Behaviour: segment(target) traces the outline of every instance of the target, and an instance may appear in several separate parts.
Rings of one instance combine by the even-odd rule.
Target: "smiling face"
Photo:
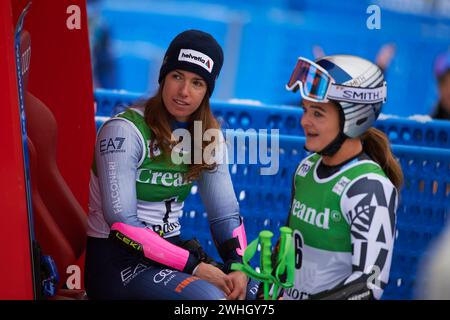
[[[190,115],[196,111],[200,105],[207,92],[207,84],[201,77],[194,73],[177,69],[167,74],[165,78],[162,93],[163,102],[167,110],[177,121],[184,122],[188,121]]]
[[[317,152],[321,151],[336,138],[340,130],[339,121],[339,112],[336,106],[332,102],[320,103],[303,100],[302,107],[304,112],[301,120],[301,124],[304,130],[306,139],[305,147],[310,151]]]

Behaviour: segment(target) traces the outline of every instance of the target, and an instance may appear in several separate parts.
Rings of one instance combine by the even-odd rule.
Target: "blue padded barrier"
[[[422,121],[403,118],[387,118],[385,119],[378,119],[375,123],[375,127],[384,132],[388,137],[391,143],[396,144],[423,146],[450,149],[450,122],[443,120],[428,120]]]
[[[397,231],[389,283],[382,299],[411,299],[413,296],[417,267],[422,258],[426,256],[428,247],[442,229],[450,212],[450,150],[394,145],[393,151],[400,161],[405,178],[397,213]],[[230,164],[231,175],[235,190],[245,222],[248,241],[255,239],[261,230],[268,229],[275,233],[273,243],[278,238],[280,226],[284,225],[290,205],[292,176],[300,160],[306,156],[303,146],[304,137],[280,136],[280,169],[275,176],[259,176],[260,165]],[[219,259],[208,229],[207,218],[195,188],[192,196],[187,199],[182,221],[184,238],[197,237],[205,248],[214,258]]]
[[[385,291],[384,299],[408,299],[412,297],[418,263],[425,254],[430,243],[441,230],[449,214],[450,202],[450,150],[448,150],[448,127],[445,122],[434,121],[421,124],[415,121],[393,118],[378,121],[377,124],[385,124],[383,130],[387,131],[391,138],[401,142],[429,145],[437,145],[431,137],[447,136],[447,149],[393,144],[393,152],[399,159],[402,166],[405,178],[397,214],[397,235],[391,271],[391,279]],[[304,149],[304,137],[291,135],[281,135],[279,142],[280,147],[279,170],[275,176],[263,176],[259,174],[261,168],[266,167],[258,163],[251,165],[231,163],[230,170],[235,192],[240,204],[241,212],[246,222],[247,236],[249,240],[256,238],[259,231],[266,229],[272,230],[277,238],[279,226],[284,224],[289,210],[291,190],[292,176],[298,163],[306,156]],[[187,199],[182,219],[183,235],[186,239],[193,236],[198,238],[207,251],[215,258],[219,258],[209,233],[207,217],[195,185]],[[262,114],[268,114],[271,108],[266,106],[250,106],[225,103],[214,103],[214,111],[218,107],[219,116],[225,117],[229,123],[225,127],[240,127],[240,121],[233,122],[229,119],[240,119],[243,112],[252,125],[268,128],[261,122]],[[136,94],[125,96],[105,91],[96,91],[95,95],[99,111],[106,113],[119,101],[123,102],[122,108],[140,95]],[[273,106],[271,115],[283,121],[282,115],[277,114]],[[229,135],[228,140],[230,147],[237,148],[235,143],[231,144],[230,140],[235,135]],[[266,136],[260,133],[257,137],[258,142]],[[294,107],[286,111],[299,112]],[[253,135],[249,132],[246,144]],[[440,129],[443,133],[435,130],[434,125]],[[406,128],[412,133],[406,135]],[[395,129],[396,138],[391,133]],[[414,123],[416,127],[408,128]]]
[[[257,129],[279,129],[281,134],[286,134],[303,136],[303,131],[300,125],[300,121],[303,111],[299,108],[287,106],[271,106],[259,104],[240,102],[231,102],[213,101],[211,105],[214,113],[221,123],[224,129],[231,128],[241,128],[245,130],[252,128]],[[387,117],[382,115],[375,123],[376,127],[386,133],[393,144],[399,144],[445,148],[450,149],[450,122],[442,120],[434,120],[422,121],[410,119],[393,117]],[[95,100],[97,104],[97,113],[96,124],[98,128],[105,119],[100,117],[109,117],[123,110],[134,101],[143,97],[142,94],[98,89],[95,92]]]
[[[397,213],[397,231],[395,247],[392,265],[390,282],[385,291],[384,299],[409,299],[414,298],[413,293],[418,263],[426,256],[428,247],[442,229],[448,219],[450,211],[450,150],[421,147],[394,145],[393,151],[400,161],[405,178],[405,183],[403,188]]]
[[[96,115],[101,116],[110,117],[122,111],[131,104],[135,102],[141,98],[144,98],[143,94],[120,90],[116,90],[96,89],[94,92],[94,98],[96,105]]]
[[[430,243],[440,231],[448,215],[450,183],[449,173],[450,151],[446,150],[395,145],[393,149],[395,154],[399,157],[405,174],[405,186],[402,192],[398,212],[398,228],[397,237],[391,272],[391,280],[385,292],[384,299],[411,299],[418,262]],[[245,219],[247,234],[249,240],[256,238],[259,231],[266,229],[272,230],[277,238],[279,227],[285,223],[289,208],[292,176],[296,166],[305,155],[303,147],[304,137],[282,136],[280,140],[280,170],[276,176],[259,176],[260,165],[230,164],[230,171],[236,194],[240,204],[241,212]],[[214,258],[220,259],[211,240],[206,215],[195,185],[187,199],[182,219],[183,233],[184,238],[197,237],[205,248]],[[256,256],[254,261],[258,261]]]

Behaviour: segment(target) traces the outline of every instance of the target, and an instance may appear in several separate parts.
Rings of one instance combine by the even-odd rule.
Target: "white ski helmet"
[[[303,99],[318,102],[325,102],[332,101],[339,107],[341,132],[331,144],[331,154],[336,152],[347,137],[355,138],[361,135],[371,127],[380,114],[382,106],[386,99],[387,90],[382,71],[377,65],[365,59],[350,55],[335,55],[319,58],[314,62],[299,56],[296,66],[286,87],[290,92],[299,90]],[[324,154],[330,154],[329,150]]]

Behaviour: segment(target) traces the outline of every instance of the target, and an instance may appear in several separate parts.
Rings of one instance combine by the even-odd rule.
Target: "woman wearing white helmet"
[[[287,86],[290,91],[300,90],[304,112],[301,121],[306,137],[305,148],[312,153],[300,163],[294,175],[291,207],[287,224],[293,229],[296,252],[296,278],[294,287],[284,292],[284,299],[361,299],[380,298],[388,281],[395,235],[396,214],[399,190],[403,181],[402,169],[394,158],[387,137],[380,131],[372,127],[386,98],[386,85],[381,69],[371,62],[355,56],[345,55],[336,55],[321,58],[313,62],[300,56]]]

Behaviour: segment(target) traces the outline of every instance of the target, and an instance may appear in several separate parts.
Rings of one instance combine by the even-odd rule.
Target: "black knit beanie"
[[[161,84],[161,82],[169,72],[178,69],[195,73],[203,78],[207,84],[210,97],[215,88],[215,82],[220,72],[223,62],[223,52],[221,47],[211,35],[202,31],[196,30],[187,30],[177,35],[170,44],[165,54],[163,62],[160,71],[158,82]]]

